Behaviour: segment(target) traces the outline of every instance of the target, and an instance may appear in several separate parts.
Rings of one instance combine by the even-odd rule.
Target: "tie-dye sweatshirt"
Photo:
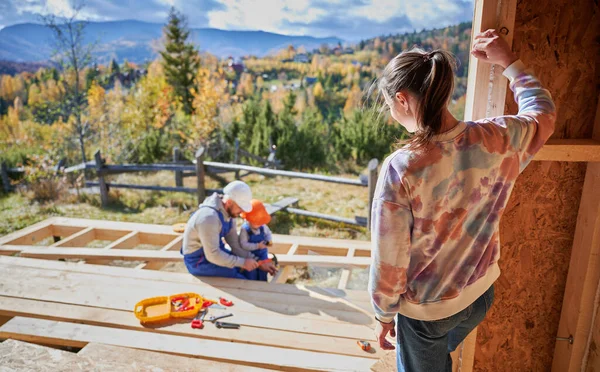
[[[395,152],[384,161],[376,188],[372,211],[372,261],[369,288],[377,319],[389,323],[397,313],[419,320],[437,320],[451,316],[465,309],[486,291],[500,275],[498,263],[500,256],[499,222],[518,175],[529,163],[554,131],[555,108],[549,93],[532,74],[526,71],[522,62],[517,60],[503,72],[509,80],[520,110],[516,116],[505,116],[471,122],[461,122],[451,130],[436,136],[433,143],[424,150],[417,153],[404,148]]]

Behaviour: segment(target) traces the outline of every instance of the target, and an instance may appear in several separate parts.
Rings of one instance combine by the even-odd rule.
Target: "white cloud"
[[[260,2],[253,0],[224,0],[220,2],[225,5],[225,9],[212,11],[208,14],[209,26],[224,29],[251,30],[261,30],[275,32],[282,32],[281,26],[284,20],[296,22],[311,22],[317,20],[319,16],[325,15],[325,11],[310,6],[311,4],[309,0],[260,0]],[[298,34],[297,30],[286,30],[286,33]]]

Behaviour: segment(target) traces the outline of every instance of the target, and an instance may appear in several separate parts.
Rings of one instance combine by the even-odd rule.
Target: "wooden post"
[[[7,194],[9,192],[13,189],[12,188],[9,176],[8,175],[8,168],[6,164],[7,163],[2,162],[0,166],[0,176],[3,186],[4,190]]]
[[[176,187],[183,187],[183,172],[181,171],[175,171],[175,183]],[[178,147],[174,147],[173,150],[173,163],[178,164],[181,159],[181,155],[180,150]]]
[[[593,370],[585,367],[590,354],[598,354],[598,348],[593,336],[594,328],[594,310],[597,292],[600,285],[600,192],[600,162],[591,162],[587,165],[570,260],[568,273],[555,347],[552,371],[569,372]],[[600,98],[599,96],[593,133],[593,139],[600,140]],[[571,341],[562,340],[572,338]]]
[[[103,163],[100,150],[99,150],[94,154],[97,176],[98,176],[101,202],[102,207],[106,207],[108,204],[108,189],[104,177],[103,172],[102,174]]]
[[[368,164],[368,188],[369,196],[367,216],[367,229],[370,230],[371,226],[371,213],[372,207],[378,175],[378,159],[371,159]]]
[[[197,151],[195,155],[196,163],[197,185],[197,191],[198,203],[201,204],[206,197],[205,182],[205,173],[204,164],[205,148],[201,146]]]
[[[236,138],[235,141],[234,163],[235,164],[240,164],[240,142],[238,138]],[[238,180],[240,179],[240,172],[241,171],[237,170],[235,172],[235,179]]]

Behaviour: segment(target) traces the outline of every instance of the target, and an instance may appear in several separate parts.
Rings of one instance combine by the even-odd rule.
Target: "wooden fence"
[[[99,150],[95,153],[93,161],[64,168],[64,161],[56,167],[57,171],[62,170],[65,174],[93,169],[98,177],[97,181],[85,180],[85,187],[98,187],[102,206],[107,206],[109,202],[109,189],[129,189],[172,192],[195,193],[200,204],[208,194],[223,191],[219,189],[210,189],[205,187],[205,178],[210,177],[225,185],[228,181],[220,175],[226,173],[234,173],[237,179],[253,173],[271,177],[283,177],[305,179],[368,188],[368,204],[367,217],[344,218],[290,207],[283,208],[289,213],[359,226],[370,226],[370,214],[377,177],[378,159],[372,159],[368,164],[368,176],[354,179],[307,173],[282,170],[278,169],[281,165],[273,156],[268,159],[264,159],[240,149],[238,144],[236,148],[236,159],[240,162],[242,157],[254,159],[265,166],[264,168],[241,164],[234,164],[206,161],[205,157],[206,153],[203,147],[198,150],[193,161],[182,159],[179,149],[173,149],[173,163],[157,164],[106,164]],[[173,171],[175,175],[175,186],[142,185],[107,182],[107,176],[126,173],[151,172],[158,171]],[[12,191],[12,186],[8,174],[12,172],[19,173],[24,169],[8,169],[5,164],[1,164],[0,177],[6,191]],[[183,177],[196,177],[196,187],[183,187]]]

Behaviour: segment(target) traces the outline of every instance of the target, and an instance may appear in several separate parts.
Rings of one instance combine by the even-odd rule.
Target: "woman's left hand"
[[[392,337],[396,338],[395,324],[395,320],[390,323],[383,323],[378,321],[375,330],[375,335],[382,350],[394,350],[395,346],[389,341],[386,338],[388,334]]]

